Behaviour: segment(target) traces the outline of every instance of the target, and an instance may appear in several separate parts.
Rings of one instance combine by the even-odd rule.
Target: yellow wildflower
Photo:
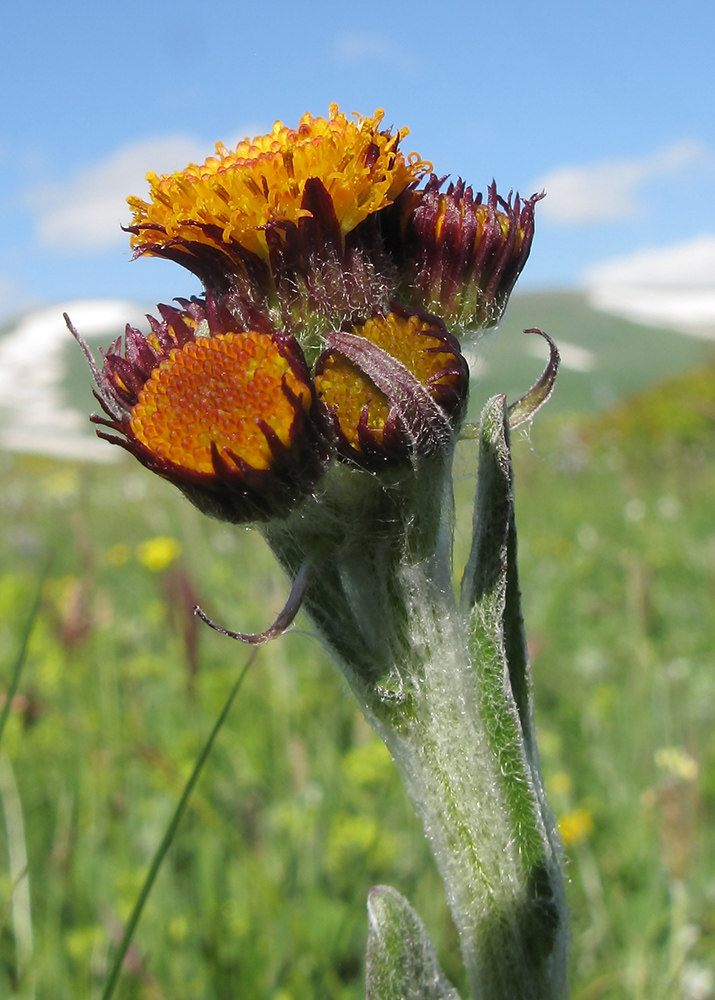
[[[559,816],[558,825],[564,844],[568,846],[581,842],[591,834],[594,828],[594,821],[591,811],[585,808],[579,808]]]
[[[137,551],[137,558],[143,566],[153,572],[161,572],[180,556],[181,546],[177,540],[169,536],[158,536],[141,544]]]

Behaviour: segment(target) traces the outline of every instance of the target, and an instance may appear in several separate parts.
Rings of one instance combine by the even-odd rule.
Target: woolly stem
[[[422,821],[443,881],[456,924],[473,1000],[559,1000],[566,995],[567,924],[555,825],[543,793],[532,719],[531,683],[520,606],[507,415],[503,397],[496,397],[486,405],[480,427],[480,464],[473,543],[458,607],[452,587],[449,537],[451,524],[449,461],[389,483],[353,472],[352,495],[344,486],[317,499],[314,513],[303,508],[300,518],[266,534],[284,566],[293,574],[321,537],[323,569],[306,597],[306,607],[339,662],[366,715],[389,748]],[[320,511],[320,530],[311,522]]]

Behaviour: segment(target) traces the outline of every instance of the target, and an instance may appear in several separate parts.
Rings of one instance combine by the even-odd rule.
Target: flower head
[[[137,557],[142,566],[154,573],[160,573],[177,560],[181,553],[181,545],[178,540],[170,536],[161,535],[150,539],[142,543],[137,550]]]
[[[343,238],[369,215],[392,203],[397,195],[420,177],[429,166],[414,155],[406,159],[397,147],[408,131],[379,130],[385,112],[378,110],[373,117],[350,120],[332,104],[328,120],[304,114],[296,130],[277,122],[269,135],[241,141],[233,152],[217,142],[216,154],[200,166],[191,165],[183,171],[160,177],[150,173],[150,203],[134,197],[127,199],[134,212],[132,245],[138,253],[157,253],[166,241],[178,239],[210,245],[222,252],[235,243],[269,263],[270,253],[265,230],[312,216],[304,204],[305,190],[310,180],[319,178],[331,201],[337,223]]]
[[[304,115],[295,130],[277,122],[268,135],[239,143],[233,152],[218,143],[215,156],[169,176],[149,175],[149,199],[129,198],[134,218],[128,229],[136,256],[153,255],[177,261],[201,277],[206,289],[206,301],[180,299],[181,309],[161,305],[147,337],[128,326],[124,349],[118,340],[105,355],[103,372],[93,369],[104,416],[92,418],[106,430],[97,432],[130,451],[147,467],[175,483],[203,511],[231,521],[267,520],[284,515],[313,489],[333,456],[377,471],[390,462],[418,464],[424,457],[447,456],[466,409],[469,370],[453,332],[473,331],[496,323],[530,250],[536,200],[502,199],[492,184],[485,201],[461,180],[446,189],[418,153],[404,154],[399,147],[408,130],[382,128],[384,113],[348,118],[333,104],[327,118]]]
[[[568,847],[579,843],[588,837],[594,830],[594,821],[592,813],[587,809],[579,808],[559,816],[558,825],[564,844]]]
[[[444,180],[432,175],[423,190],[411,193],[405,198],[400,250],[402,274],[414,302],[440,316],[447,322],[465,331],[473,331],[493,326],[499,321],[513,287],[528,257],[534,232],[534,206],[543,195],[535,195],[525,201],[511,195],[505,200],[498,195],[495,182],[490,185],[486,202],[460,179],[442,192]]]
[[[437,317],[404,309],[394,304],[387,314],[376,313],[370,320],[346,326],[341,333],[328,336],[329,347],[316,362],[315,383],[318,394],[332,415],[342,455],[360,464],[369,466],[389,460],[425,456],[447,446],[464,413],[468,392],[469,370],[456,341]]]
[[[99,435],[125,448],[148,468],[174,483],[204,512],[234,523],[286,515],[293,504],[312,489],[324,469],[328,451],[322,414],[300,346],[291,336],[277,333],[257,314],[252,329],[244,329],[227,309],[209,296],[205,304],[198,300],[180,300],[181,310],[160,304],[161,322],[149,316],[152,331],[148,337],[127,326],[124,353],[119,338],[105,355],[102,373],[95,369],[99,401],[107,416],[92,419],[122,436],[98,430]]]
[[[373,117],[350,120],[332,104],[328,119],[305,114],[295,130],[277,122],[269,135],[239,143],[234,152],[217,143],[215,156],[167,177],[150,174],[150,201],[128,198],[134,217],[130,230],[135,255],[155,255],[175,260],[196,273],[208,288],[231,291],[238,307],[242,299],[279,312],[275,318],[284,326],[294,319],[306,322],[306,310],[326,314],[330,321],[373,305],[382,283],[373,262],[358,253],[350,236],[365,220],[389,207],[401,193],[414,186],[430,167],[415,154],[405,157],[398,147],[408,130],[381,130],[384,111],[378,110]]]

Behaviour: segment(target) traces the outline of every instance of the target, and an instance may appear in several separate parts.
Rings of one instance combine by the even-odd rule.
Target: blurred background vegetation
[[[491,391],[523,392],[540,366],[518,329],[540,324],[572,346],[552,402],[514,443],[522,585],[534,673],[539,738],[547,787],[565,839],[569,899],[573,915],[573,999],[706,1000],[715,996],[715,609],[715,366],[701,342],[595,315],[575,324],[547,298],[515,298],[502,338],[489,346],[482,380],[473,387],[474,414]],[[54,557],[0,753],[0,997],[43,1000],[99,997],[109,957],[194,762],[249,652],[203,627],[190,613],[197,600],[219,622],[245,631],[264,629],[286,598],[286,584],[257,532],[210,522],[132,460],[103,466],[0,452],[0,691],[5,691],[42,565],[51,551]],[[356,999],[364,995],[365,899],[371,884],[389,882],[407,896],[425,920],[450,979],[465,993],[456,938],[428,848],[386,750],[373,734],[303,618],[291,634],[261,649],[204,772],[138,928],[116,996],[123,1000]],[[456,453],[458,571],[468,544],[477,455],[472,442],[463,442]]]

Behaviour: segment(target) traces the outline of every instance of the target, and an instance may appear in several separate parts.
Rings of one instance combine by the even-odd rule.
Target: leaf
[[[480,453],[472,548],[462,582],[462,604],[470,619],[470,648],[477,685],[480,711],[493,752],[500,765],[499,781],[511,828],[511,842],[517,849],[522,896],[510,916],[528,965],[535,969],[563,948],[566,920],[559,869],[560,854],[554,821],[544,794],[533,722],[532,685],[521,606],[517,566],[517,547],[512,469],[509,438],[509,418],[504,396],[495,396],[485,404],[480,423]]]
[[[370,892],[368,899],[369,934],[367,955],[366,1000],[459,1000],[459,995],[449,983],[440,968],[434,948],[421,920],[405,898],[390,886],[375,886]]]
[[[518,580],[513,481],[507,409],[504,396],[495,396],[485,404],[480,423],[480,450],[478,488],[475,505],[472,548],[462,581],[462,606],[467,610],[482,608],[482,616],[491,620],[494,644],[499,647],[507,662],[510,685],[524,735],[529,742],[533,737],[532,726],[531,683],[520,604],[520,593]]]

